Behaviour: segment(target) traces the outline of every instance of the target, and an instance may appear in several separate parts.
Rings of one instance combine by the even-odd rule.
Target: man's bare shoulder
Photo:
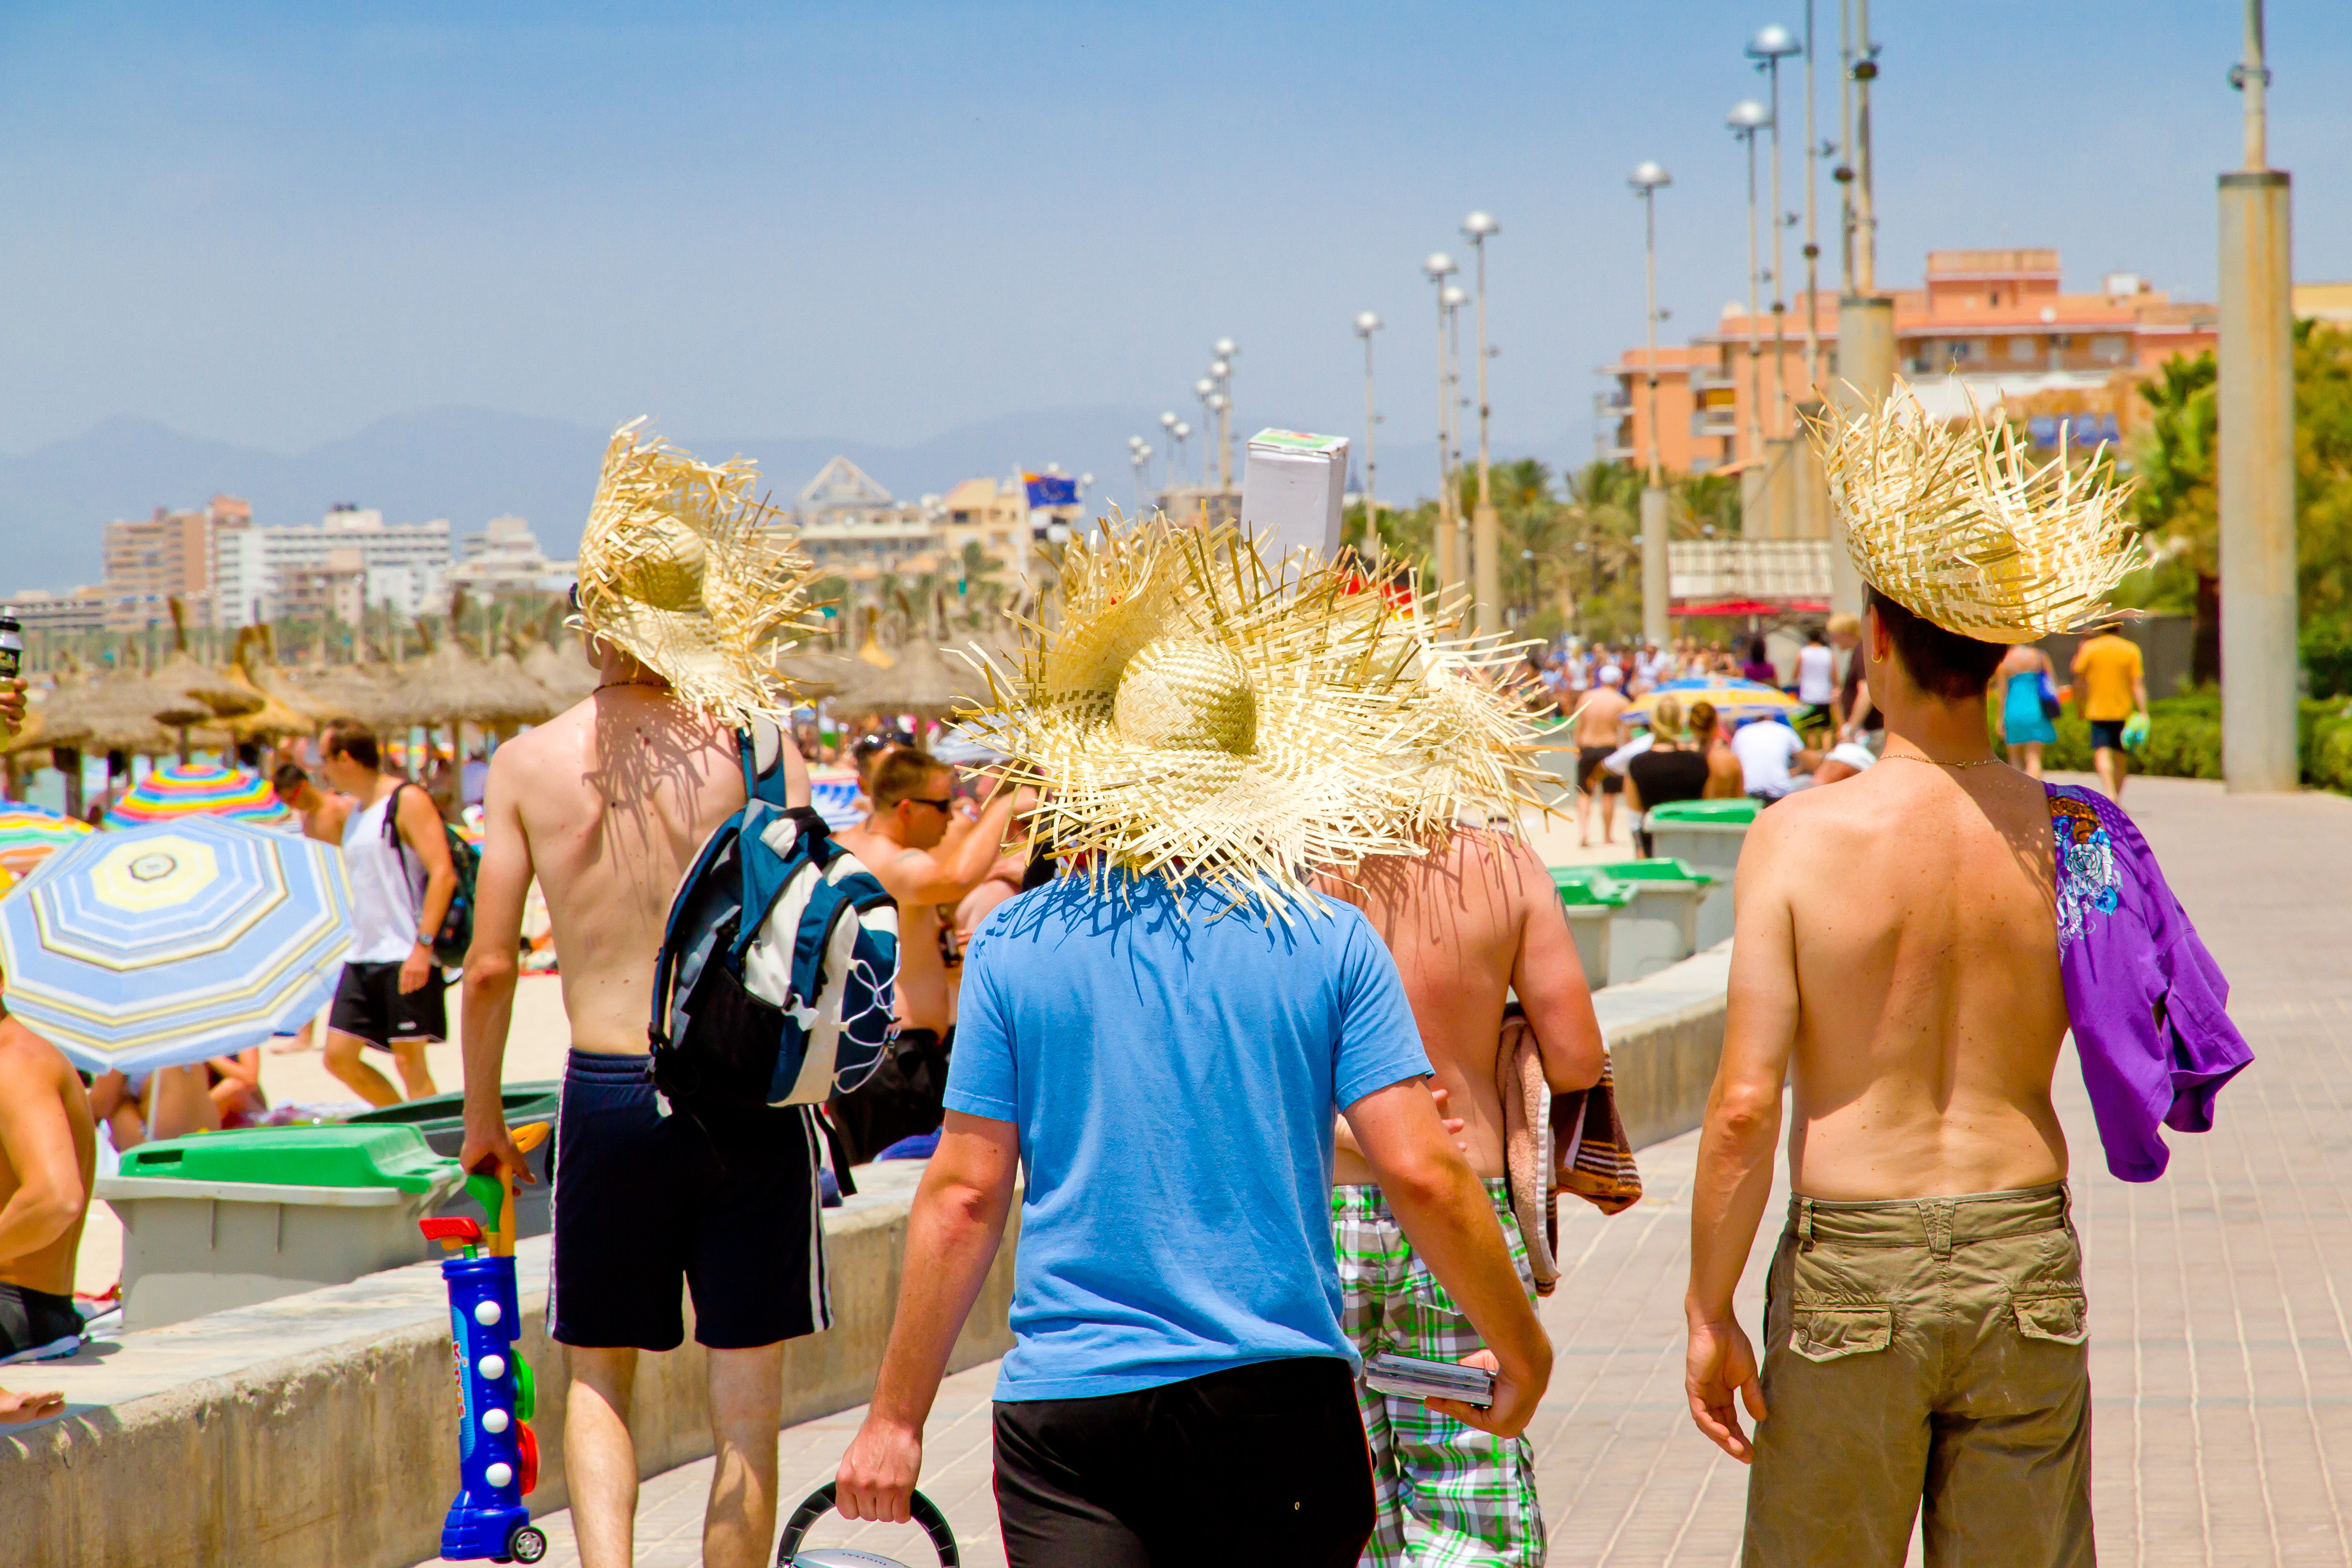
[[[1742,861],[1760,850],[1768,858],[1790,857],[1811,858],[1853,849],[1901,825],[1911,794],[1899,780],[1882,776],[1875,765],[1863,774],[1791,794],[1759,814],[1742,846]]]
[[[0,1093],[10,1099],[44,1090],[61,1091],[68,1079],[79,1082],[68,1060],[58,1048],[13,1016],[0,1016],[0,1086],[5,1086]]]

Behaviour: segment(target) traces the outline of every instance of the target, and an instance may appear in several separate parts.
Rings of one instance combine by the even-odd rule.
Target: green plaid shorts
[[[1547,1559],[1544,1529],[1536,1489],[1531,1445],[1523,1437],[1503,1440],[1410,1400],[1371,1391],[1359,1380],[1357,1391],[1373,1467],[1376,1518],[1362,1562],[1382,1568],[1400,1563],[1426,1568],[1538,1568]],[[1333,1188],[1331,1215],[1346,1331],[1357,1350],[1367,1358],[1384,1351],[1430,1359],[1456,1360],[1484,1347],[1481,1339],[1412,1247],[1377,1185],[1339,1184]],[[1486,1183],[1515,1265],[1533,1299],[1525,1244],[1509,1205],[1506,1183],[1497,1178]]]

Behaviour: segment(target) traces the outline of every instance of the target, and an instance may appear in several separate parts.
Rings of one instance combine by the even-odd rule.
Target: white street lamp
[[[1355,317],[1354,331],[1364,342],[1366,412],[1364,442],[1365,460],[1364,511],[1367,556],[1378,541],[1377,526],[1375,429],[1378,420],[1375,404],[1372,335],[1385,324],[1376,313],[1367,310]]]
[[[1450,459],[1454,377],[1448,342],[1451,314],[1446,297],[1450,289],[1445,280],[1459,270],[1456,263],[1444,252],[1437,252],[1425,258],[1422,269],[1435,288],[1437,310],[1440,415],[1438,450],[1440,463],[1439,511],[1436,531],[1437,566],[1441,595],[1450,595],[1460,580],[1454,488]]]
[[[1763,103],[1752,100],[1739,101],[1727,117],[1727,126],[1745,143],[1748,163],[1748,297],[1747,318],[1750,382],[1748,417],[1749,436],[1748,458],[1752,460],[1761,455],[1763,439],[1760,420],[1760,342],[1758,331],[1759,243],[1756,180],[1756,133],[1770,123],[1770,112]]]
[[[1477,632],[1490,637],[1503,632],[1498,551],[1498,521],[1492,495],[1488,435],[1490,408],[1487,392],[1488,354],[1485,244],[1499,232],[1499,224],[1484,210],[1471,212],[1462,224],[1462,232],[1471,241],[1476,255],[1476,342],[1478,361],[1477,390],[1479,422],[1479,494],[1474,516],[1473,546]]]
[[[1647,483],[1641,501],[1643,626],[1645,638],[1662,643],[1670,633],[1669,612],[1668,508],[1659,445],[1658,365],[1654,205],[1655,192],[1673,184],[1669,172],[1655,161],[1644,161],[1634,167],[1628,183],[1644,205],[1648,418],[1646,422]]]
[[[1778,67],[1781,58],[1801,52],[1802,47],[1788,28],[1774,24],[1758,30],[1744,51],[1769,79],[1769,124],[1771,145],[1771,209],[1773,237],[1771,278],[1773,285],[1772,310],[1774,315],[1776,392],[1779,433],[1787,434],[1790,427],[1789,402],[1785,369],[1785,301],[1782,237],[1786,226],[1782,213],[1780,140],[1779,116]]]
[[[1179,455],[1179,448],[1173,436],[1174,427],[1177,423],[1177,417],[1172,411],[1163,411],[1159,420],[1163,431],[1171,437],[1165,476],[1166,481],[1165,488],[1172,489],[1177,482],[1175,475],[1175,467]]]
[[[1238,354],[1238,345],[1231,337],[1220,337],[1212,347],[1216,357],[1210,368],[1210,374],[1216,381],[1218,392],[1225,395],[1230,404],[1231,361]],[[1221,408],[1217,436],[1220,492],[1228,494],[1231,489],[1231,466],[1232,444],[1229,415]]]

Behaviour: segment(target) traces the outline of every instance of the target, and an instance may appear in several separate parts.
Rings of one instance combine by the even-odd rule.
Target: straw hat
[[[1379,595],[1351,592],[1343,574],[1318,569],[1279,580],[1231,527],[1175,530],[1161,521],[1139,526],[1108,524],[1097,541],[1071,542],[1064,555],[1051,624],[1026,621],[1016,668],[1007,670],[982,648],[969,657],[990,688],[987,704],[959,715],[965,734],[1007,758],[998,773],[1046,792],[1032,830],[1063,855],[1092,854],[1097,876],[1109,868],[1180,882],[1190,876],[1282,913],[1293,900],[1318,907],[1305,881],[1313,868],[1349,867],[1367,854],[1417,854],[1415,788],[1386,758],[1410,741],[1412,689],[1381,660],[1384,612]]]
[[[2023,643],[2109,616],[2108,596],[2125,575],[2145,563],[2137,531],[2123,514],[2129,486],[2096,482],[2069,467],[2063,440],[2058,458],[2039,468],[2000,412],[1972,408],[1969,419],[1948,425],[1928,416],[1900,379],[1880,409],[1846,419],[1807,417],[1853,560],[1863,576],[1885,595],[1948,631],[1986,642]]]
[[[775,510],[753,498],[756,465],[740,458],[719,465],[704,464],[656,439],[640,440],[641,418],[620,427],[612,437],[579,552],[579,610],[572,624],[616,644],[668,681],[680,700],[713,717],[740,727],[783,704],[774,662],[793,632],[807,628],[815,569]]]

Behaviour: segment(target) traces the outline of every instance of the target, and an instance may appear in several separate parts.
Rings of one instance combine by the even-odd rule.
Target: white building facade
[[[388,608],[401,617],[440,613],[446,605],[446,575],[451,564],[451,527],[446,519],[407,524],[386,524],[378,510],[338,506],[318,524],[280,527],[250,527],[220,532],[215,542],[215,625],[232,627],[266,623],[289,616],[308,619],[331,610],[338,619],[353,619],[344,612],[362,596],[366,609]]]

